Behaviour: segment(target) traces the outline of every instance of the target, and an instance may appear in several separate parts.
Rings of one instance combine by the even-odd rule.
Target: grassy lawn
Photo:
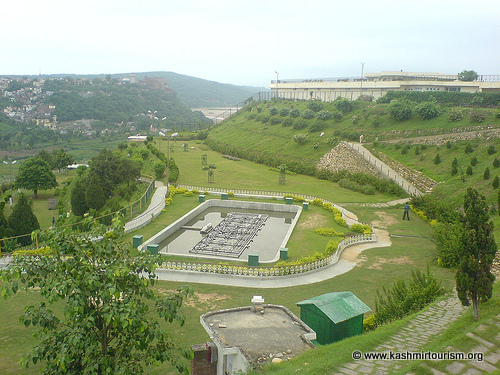
[[[390,238],[393,246],[366,250],[360,255],[360,261],[351,271],[328,280],[314,284],[272,289],[246,288],[204,284],[193,284],[195,295],[183,305],[187,316],[186,326],[182,327],[168,324],[162,324],[179,342],[188,345],[202,343],[210,339],[198,321],[200,315],[211,310],[249,305],[253,295],[263,295],[266,302],[284,305],[295,313],[300,314],[296,302],[328,292],[349,290],[373,309],[375,305],[376,290],[389,285],[398,279],[409,279],[412,270],[416,268],[423,270],[429,265],[434,273],[442,280],[445,287],[451,290],[454,284],[454,271],[437,267],[435,263],[435,244],[431,241],[432,228],[413,215],[410,222],[402,220],[402,207],[385,208],[375,207],[349,207],[362,222],[372,222],[377,228],[385,228],[391,234],[402,236]],[[367,196],[340,188],[337,184],[302,175],[287,175],[286,185],[279,185],[277,172],[272,171],[266,166],[245,161],[231,161],[195,142],[189,143],[189,152],[183,152],[182,142],[172,142],[173,153],[171,153],[180,169],[179,183],[195,185],[300,193],[313,195],[340,203],[378,203],[395,199],[395,197],[381,194]],[[24,291],[0,303],[0,374],[38,374],[38,368],[20,369],[18,364],[19,358],[37,342],[31,335],[33,331],[22,326],[18,321],[24,306],[37,303],[40,299],[36,291]],[[292,259],[324,249],[329,238],[314,234],[314,229],[320,227],[333,227],[342,232],[342,227],[335,227],[332,215],[319,207],[310,206],[310,210],[299,221],[298,226],[289,243],[289,254]],[[322,356],[334,357],[328,354],[332,349],[339,354],[337,361],[350,357],[353,348],[361,350],[372,347],[387,337],[405,322],[398,322],[368,335],[351,339],[310,352],[309,360],[298,359],[283,369],[303,368],[303,361],[312,361]],[[128,234],[125,239],[130,242],[134,234],[142,234],[146,240],[198,204],[198,196],[186,197],[178,195],[162,214],[146,227]],[[46,199],[54,192],[41,192],[45,198],[34,204],[42,228],[49,226],[53,214],[47,210]],[[207,172],[202,170],[201,159],[205,153],[208,158],[208,164],[216,164],[214,184],[207,184]],[[337,364],[319,362],[311,367],[311,374],[326,373]],[[157,294],[175,289],[179,283],[161,281],[155,286]],[[176,373],[167,365],[149,368],[147,374],[165,374]],[[66,179],[68,174],[57,178]]]
[[[379,193],[372,195],[364,195],[339,187],[338,184],[308,176],[296,174],[286,176],[286,181],[284,185],[279,184],[279,172],[271,170],[268,166],[251,162],[246,160],[235,161],[223,158],[221,154],[210,150],[206,145],[199,143],[189,143],[189,147],[195,147],[187,152],[183,151],[181,142],[170,143],[172,150],[171,154],[180,170],[178,183],[208,187],[222,187],[232,189],[246,189],[267,191],[290,192],[297,194],[308,194],[339,203],[348,202],[369,203],[390,201],[396,198],[392,195]],[[214,183],[208,183],[207,171],[202,170],[202,155],[207,155],[208,164],[216,165]]]
[[[370,249],[361,253],[361,262],[349,272],[319,283],[286,288],[268,289],[232,287],[206,284],[193,284],[195,295],[184,304],[187,317],[186,325],[182,328],[175,325],[164,324],[165,328],[180,342],[189,345],[208,341],[208,336],[199,322],[199,315],[211,310],[249,305],[253,295],[263,295],[266,302],[284,305],[299,315],[299,310],[295,303],[308,298],[332,291],[351,291],[373,309],[376,289],[402,278],[409,279],[412,269],[419,268],[423,270],[429,264],[437,276],[442,279],[445,286],[450,289],[453,284],[453,271],[436,267],[434,261],[434,244],[427,238],[392,238],[392,247]],[[23,306],[35,303],[40,298],[35,291],[21,293],[0,303],[0,314],[3,318],[0,322],[0,343],[9,345],[0,345],[0,374],[37,374],[37,369],[20,370],[16,361],[36,342],[31,336],[32,329],[26,329],[18,323],[18,317],[22,314]],[[380,221],[379,226],[386,226],[389,232],[411,236],[421,236],[430,234],[430,228],[419,219],[413,217],[411,222],[401,222],[401,209],[383,209],[366,207],[357,212],[361,218],[369,218]],[[154,233],[172,221],[186,209],[197,204],[196,200],[177,195],[171,206],[147,227],[140,230],[141,234]],[[179,283],[160,281],[155,288],[158,293],[175,289]],[[163,374],[175,373],[167,364],[148,369],[148,374]],[[318,211],[310,210],[312,219],[305,219],[306,223],[314,221],[321,222],[322,211],[318,207]],[[311,355],[319,356],[326,349],[320,349]],[[384,336],[384,329],[376,340],[381,340]],[[319,251],[323,249],[322,244],[316,245],[311,244],[311,248],[319,245]],[[307,234],[302,241],[309,241]]]

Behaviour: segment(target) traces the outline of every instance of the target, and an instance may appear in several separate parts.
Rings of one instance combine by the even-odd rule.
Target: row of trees
[[[91,209],[98,211],[105,206],[107,200],[112,196],[114,191],[118,185],[125,183],[129,186],[137,178],[141,176],[141,166],[139,162],[126,157],[122,157],[108,149],[102,149],[98,156],[92,158],[89,164],[90,168],[85,174],[81,174],[75,184],[72,191],[70,200],[73,213],[78,216],[82,216]]]

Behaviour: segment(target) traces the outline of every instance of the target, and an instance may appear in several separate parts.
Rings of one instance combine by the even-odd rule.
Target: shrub
[[[490,177],[490,171],[488,167],[487,167],[484,172],[483,177],[484,180],[488,180]]]
[[[317,118],[320,120],[328,120],[332,118],[332,113],[328,111],[321,111],[317,114]]]
[[[311,111],[313,110],[307,109],[302,113],[302,118],[307,119],[311,119],[315,117],[315,112]]]
[[[298,130],[299,130],[303,129],[307,127],[307,122],[303,120],[299,119],[295,120],[295,121],[293,125],[293,129]]]
[[[389,288],[382,287],[382,293],[377,290],[377,296],[375,304],[375,317],[376,325],[384,324],[404,317],[422,309],[444,293],[445,291],[438,279],[432,275],[428,267],[426,274],[418,270],[412,271],[412,276],[408,284],[403,280],[398,280]]]
[[[289,116],[293,118],[296,118],[300,116],[300,110],[299,110],[295,108],[293,109],[291,109],[289,113]]]
[[[441,163],[441,159],[439,153],[437,153],[435,158],[434,159],[434,164],[436,164],[436,165]]]
[[[310,124],[309,128],[309,132],[319,132],[325,129],[326,128],[326,124],[323,122],[317,121]]]
[[[428,120],[437,117],[440,113],[439,109],[435,103],[436,102],[423,102],[418,105],[415,110],[420,117],[424,120]]]
[[[312,100],[307,103],[307,109],[314,112],[318,112],[322,110],[323,108],[323,104],[320,102],[316,100]]]
[[[333,116],[334,120],[338,122],[342,121],[343,117],[343,113],[339,111],[339,112],[334,113]]]
[[[370,226],[369,225],[356,223],[357,224],[354,224],[349,227],[350,231],[357,233],[364,233],[368,234],[372,232],[372,230]]]
[[[279,112],[278,108],[274,107],[270,109],[270,113],[272,117],[273,116],[279,113]]]
[[[282,119],[281,119],[278,117],[272,117],[270,120],[270,124],[272,125],[276,125],[282,123]]]
[[[288,115],[290,111],[290,109],[288,108],[282,108],[280,112],[279,111],[280,116],[284,117],[288,116]]]
[[[448,121],[453,122],[457,122],[462,120],[463,118],[463,110],[457,109],[455,109],[451,111],[448,116]]]
[[[500,180],[498,176],[496,176],[493,181],[492,183],[492,187],[495,189],[497,189],[498,188],[500,184]]]
[[[455,165],[452,166],[451,175],[454,176],[458,173],[458,167]]]
[[[355,115],[356,116],[352,116],[351,120],[353,124],[357,124],[359,121],[359,117]]]
[[[342,232],[337,232],[335,229],[331,228],[317,228],[316,230],[315,228],[315,233],[325,236],[330,237],[340,236],[344,236],[344,233]]]
[[[486,118],[486,114],[482,112],[478,111],[471,111],[469,115],[470,121],[473,122],[479,123],[484,121]]]
[[[412,103],[405,99],[396,100],[392,102],[388,109],[389,116],[394,119],[398,121],[405,121],[409,119],[413,116],[413,112]]]
[[[469,165],[467,168],[466,173],[466,175],[470,175],[469,176],[473,175],[473,171],[472,166]]]
[[[500,160],[497,158],[496,157],[493,161],[493,167],[496,168],[500,167]]]
[[[494,145],[490,145],[487,150],[488,155],[492,155],[497,152],[496,151],[496,150]]]
[[[295,142],[300,145],[303,145],[307,143],[308,142],[307,135],[305,134],[298,134],[293,137],[294,142]]]
[[[261,121],[263,123],[267,123],[269,121],[270,117],[270,116],[265,114],[261,114],[257,116],[257,120]]]
[[[287,118],[283,120],[282,125],[284,127],[288,127],[292,126],[294,121],[291,118]]]
[[[436,252],[438,264],[443,267],[456,267],[459,263],[459,240],[462,229],[460,223],[441,223],[439,222],[433,225],[434,233],[434,237],[436,241]]]
[[[471,167],[472,166],[475,166],[476,165],[478,161],[477,157],[473,157],[470,162]]]
[[[333,103],[337,110],[341,111],[343,113],[347,113],[352,111],[353,107],[352,102],[349,100],[345,98],[337,98]]]
[[[474,150],[471,144],[468,143],[465,148],[464,152],[467,154],[472,153]]]

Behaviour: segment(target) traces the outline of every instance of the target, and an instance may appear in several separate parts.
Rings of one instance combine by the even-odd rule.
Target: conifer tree
[[[472,301],[473,309],[473,316],[476,321],[479,317],[479,303],[486,301],[492,297],[493,285],[495,278],[491,271],[491,267],[497,251],[497,246],[493,234],[493,222],[489,220],[488,210],[485,197],[472,188],[468,188],[464,200],[464,210],[465,212],[462,223],[463,227],[459,245],[459,256],[460,262],[456,274],[456,287],[459,298],[464,306],[468,306]]]
[[[14,206],[11,214],[8,219],[9,227],[11,228],[13,236],[17,236],[28,235],[18,239],[17,241],[23,245],[27,245],[31,243],[31,232],[40,228],[38,220],[32,210],[31,205],[27,198],[24,194],[20,194],[19,198],[17,202]]]
[[[106,196],[100,182],[98,176],[92,173],[88,180],[85,194],[85,198],[87,206],[92,209],[99,210],[105,205],[106,201]]]

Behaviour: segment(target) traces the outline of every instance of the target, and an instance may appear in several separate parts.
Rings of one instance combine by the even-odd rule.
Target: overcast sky
[[[365,73],[393,70],[455,74],[463,70],[474,70],[480,74],[500,74],[500,0],[424,0],[416,1],[394,0],[251,0],[38,0],[11,0],[3,3],[0,27],[0,75],[17,74],[82,74],[169,71],[215,81],[240,85],[269,86],[278,71],[280,79],[360,76],[363,61]]]

